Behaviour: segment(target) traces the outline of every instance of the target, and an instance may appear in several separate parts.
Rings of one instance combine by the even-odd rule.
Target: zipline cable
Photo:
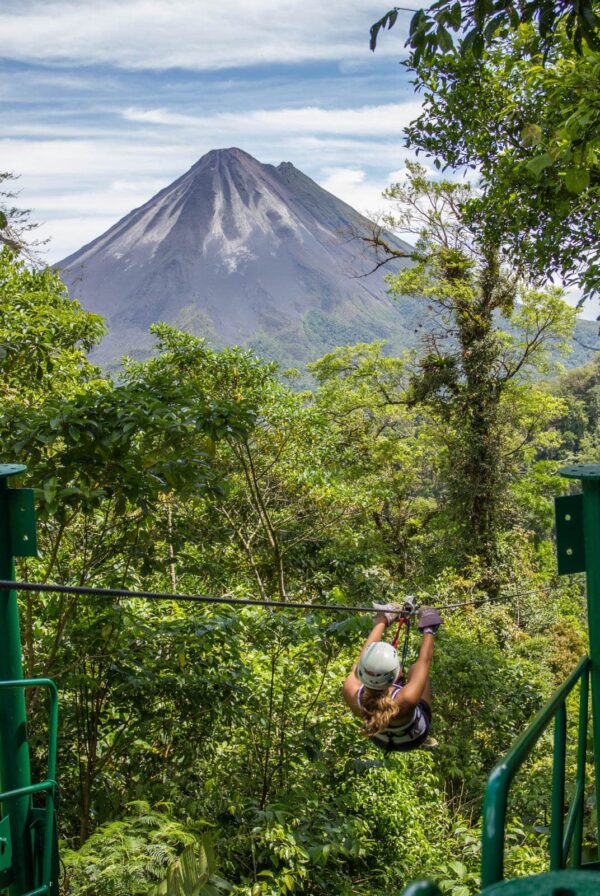
[[[299,602],[220,597],[199,594],[195,595],[162,592],[136,591],[125,589],[101,588],[86,586],[74,586],[55,584],[0,580],[0,590],[13,590],[40,593],[53,593],[110,598],[120,598],[141,599],[153,601],[175,601],[244,606],[260,606],[283,610],[293,609],[304,610],[317,610],[350,613],[374,613],[374,607],[348,606],[335,604],[303,603]],[[454,610],[468,606],[472,606],[534,594],[552,591],[551,585],[546,587],[525,591],[480,598],[460,603],[432,608],[438,610]]]
[[[478,605],[482,603],[489,603],[502,600],[510,600],[514,598],[534,594],[548,593],[553,590],[553,586],[545,586],[540,588],[519,592],[507,593],[496,596],[489,596],[484,598],[480,598],[469,601],[441,606],[437,606],[432,608],[438,611],[443,610],[453,610],[468,606]]]
[[[373,607],[354,607],[339,605],[294,602],[284,601],[220,597],[200,594],[194,595],[175,593],[126,590],[128,589],[97,588],[86,586],[73,586],[0,580],[0,589],[11,589],[41,593],[54,592],[58,593],[111,598],[135,598],[153,601],[178,601],[217,604],[248,606],[261,606],[281,609],[330,610],[340,612],[349,612],[360,613],[365,612],[374,613]]]

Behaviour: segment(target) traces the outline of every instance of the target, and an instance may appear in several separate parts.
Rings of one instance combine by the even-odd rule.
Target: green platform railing
[[[586,655],[564,683],[535,717],[507,754],[494,768],[489,776],[484,796],[482,841],[481,886],[482,890],[504,880],[504,861],[506,818],[510,786],[519,770],[543,734],[554,720],[551,823],[550,828],[550,871],[563,870],[571,857],[571,868],[581,869],[585,791],[586,753],[588,724],[589,685],[591,661]],[[566,700],[580,682],[578,731],[575,785],[568,814],[565,821],[567,721]],[[403,896],[440,896],[441,891],[433,882],[423,880],[412,883],[403,891]]]
[[[0,689],[23,689],[39,687],[48,689],[50,700],[48,735],[48,759],[46,780],[39,783],[0,793],[0,804],[7,813],[11,802],[19,799],[30,798],[39,793],[45,794],[45,803],[43,809],[43,823],[41,827],[41,838],[40,865],[35,876],[40,885],[23,896],[48,896],[57,891],[57,881],[53,880],[53,865],[55,841],[56,764],[57,758],[58,716],[58,692],[55,682],[46,678],[38,678],[12,681],[0,681]]]
[[[539,712],[505,757],[495,767],[488,778],[483,805],[482,857],[482,890],[504,879],[504,836],[509,789],[516,774],[554,718],[554,747],[552,777],[552,796],[550,838],[550,871],[565,869],[570,853],[572,868],[580,868],[583,832],[589,681],[591,662],[589,657],[584,657],[566,681]],[[580,681],[579,717],[575,789],[565,824],[565,797],[567,721],[566,700]]]

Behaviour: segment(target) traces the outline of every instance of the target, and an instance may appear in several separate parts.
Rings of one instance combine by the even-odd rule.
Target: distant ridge
[[[425,319],[422,303],[410,298],[396,304],[386,294],[385,274],[394,268],[390,265],[375,272],[373,250],[359,238],[369,232],[373,225],[362,215],[318,185],[287,161],[275,166],[263,164],[239,148],[211,150],[185,173],[139,208],[131,211],[110,229],[57,265],[71,292],[88,309],[101,313],[108,321],[109,333],[96,355],[99,362],[112,364],[124,353],[139,357],[148,354],[153,343],[147,331],[152,323],[163,320],[207,338],[215,345],[245,344],[284,364],[303,364],[339,344],[388,338],[396,350],[416,343],[415,329]],[[394,240],[400,250],[411,251],[407,244]]]

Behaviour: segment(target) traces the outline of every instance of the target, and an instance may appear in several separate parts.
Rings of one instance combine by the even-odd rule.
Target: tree
[[[533,391],[525,376],[530,371],[548,369],[548,350],[552,347],[565,350],[574,324],[574,311],[564,303],[558,290],[542,291],[528,288],[515,271],[503,265],[496,245],[483,242],[462,212],[471,188],[447,181],[429,182],[422,167],[409,163],[407,183],[393,185],[386,193],[396,208],[386,219],[387,226],[416,235],[415,266],[388,277],[392,294],[421,296],[438,310],[436,328],[424,337],[424,352],[413,375],[407,398],[413,406],[424,406],[441,427],[440,440],[446,458],[445,475],[450,511],[458,538],[457,549],[464,562],[470,556],[479,556],[491,570],[494,563],[508,485],[518,473],[524,447],[541,437],[556,407]],[[502,320],[510,329],[507,333],[500,329]]]
[[[467,6],[466,23],[474,28],[456,49],[443,24],[433,31],[435,17],[456,16],[457,29],[464,25],[462,4],[441,1],[422,14],[421,25],[411,34],[412,50],[406,65],[414,74],[416,88],[424,93],[424,112],[407,128],[407,145],[432,158],[437,167],[471,168],[479,171],[481,193],[470,197],[466,211],[485,239],[492,240],[540,281],[556,274],[568,283],[580,283],[586,295],[597,291],[600,281],[597,223],[600,209],[600,170],[598,159],[600,51],[598,45],[598,21],[595,2],[575,11],[570,4],[527,4],[521,14],[505,4]],[[540,37],[529,20],[539,13]],[[581,24],[575,28],[573,16],[581,16]]]
[[[182,377],[173,365],[131,365],[118,385],[102,376],[85,358],[84,347],[91,347],[103,331],[102,321],[70,300],[57,275],[49,270],[30,270],[6,248],[0,253],[4,316],[0,321],[3,343],[4,399],[0,423],[4,452],[13,459],[26,462],[38,494],[42,559],[27,561],[27,568],[35,580],[126,586],[164,566],[161,501],[165,495],[183,499],[211,492],[223,494],[224,483],[212,460],[216,442],[227,433],[239,436],[253,423],[242,400],[226,397],[219,401]],[[139,682],[135,658],[145,631],[143,624],[126,625],[122,607],[110,605],[82,611],[74,598],[48,600],[26,595],[25,649],[27,670],[43,669],[45,674],[55,674],[72,697],[65,714],[74,721],[78,745],[80,800],[79,836],[84,841],[93,819],[94,791],[135,728],[136,714],[126,700],[138,698]],[[40,707],[35,701],[30,707],[35,716]],[[109,638],[111,650],[103,649]],[[115,653],[122,659],[116,666]]]
[[[216,352],[209,349],[198,339],[161,324],[157,330],[165,350],[162,357],[147,364],[147,370],[182,381],[201,391],[214,403],[232,400],[252,418],[252,424],[243,433],[232,427],[223,431],[220,443],[215,449],[213,463],[228,483],[226,500],[216,499],[205,508],[215,537],[234,541],[241,553],[235,555],[241,585],[257,589],[259,596],[286,600],[288,595],[287,567],[290,556],[297,557],[307,542],[316,542],[315,531],[323,533],[340,521],[339,508],[334,504],[329,508],[319,495],[323,485],[315,472],[313,482],[308,482],[303,470],[319,468],[319,453],[327,443],[326,424],[301,396],[278,381],[275,365],[263,363],[251,353],[237,348]]]
[[[420,63],[417,70],[418,85],[424,90],[424,113],[407,128],[407,145],[454,169],[477,168],[481,177],[479,195],[472,194],[465,210],[485,240],[495,241],[530,274],[543,281],[556,274],[568,283],[579,283],[588,294],[596,290],[600,281],[600,258],[596,227],[600,210],[600,170],[596,156],[600,111],[600,55],[587,51],[579,57],[565,39],[557,40],[552,54],[543,65],[541,55],[532,51],[531,31],[525,30],[500,47],[491,47],[482,60],[459,54],[435,57],[430,63]]]
[[[420,408],[414,407],[407,395],[415,356],[408,353],[402,358],[386,356],[383,343],[337,348],[309,366],[318,383],[314,402],[330,420],[334,429],[334,438],[327,465],[350,490],[356,510],[355,525],[348,531],[350,566],[356,566],[359,559],[357,537],[359,531],[363,536],[364,565],[368,568],[370,579],[389,592],[391,599],[406,582],[416,582],[425,572],[428,543],[432,540],[431,523],[440,511],[439,499],[441,492],[436,446],[431,426]],[[341,549],[343,534],[340,530],[337,540],[339,564],[344,554]]]
[[[104,332],[104,324],[100,316],[83,310],[77,302],[69,298],[66,288],[56,273],[49,269],[32,269],[6,245],[0,252],[0,353],[1,393],[5,408],[7,400],[15,399],[24,403],[57,394],[63,396],[78,385],[98,375],[98,370],[87,360],[86,352],[99,342]]]
[[[558,423],[562,438],[562,445],[550,454],[553,458],[566,453],[571,461],[575,458],[580,462],[595,462],[598,455],[598,447],[600,443],[600,355],[583,367],[567,371],[554,383],[552,388],[564,401],[565,409]]]
[[[18,195],[14,190],[6,189],[8,183],[16,179],[12,173],[0,171],[0,246],[6,246],[14,252],[23,255],[31,262],[37,262],[37,257],[35,253],[35,247],[40,245],[39,241],[30,243],[28,236],[38,225],[30,221],[30,210],[20,209],[12,204]]]
[[[582,52],[584,42],[591,49],[600,50],[600,18],[595,0],[556,0],[550,3],[543,0],[529,0],[525,3],[515,4],[509,0],[474,0],[462,4],[455,0],[437,0],[429,6],[416,10],[394,7],[371,27],[371,49],[375,50],[379,33],[396,25],[399,11],[416,11],[411,22],[407,46],[411,47],[413,61],[429,60],[438,53],[450,53],[456,49],[452,33],[460,33],[457,48],[462,54],[470,53],[481,58],[485,48],[495,41],[501,40],[521,25],[535,22],[542,48],[549,48],[557,33],[563,29],[578,53]]]

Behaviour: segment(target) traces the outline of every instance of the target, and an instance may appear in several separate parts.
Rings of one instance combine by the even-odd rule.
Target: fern
[[[122,819],[102,825],[89,839],[79,851],[65,852],[64,859],[68,875],[70,896],[164,896],[198,896],[214,896],[230,886],[213,876],[217,864],[209,835],[198,836],[164,813],[153,810],[145,801],[136,801],[127,805],[127,815]]]
[[[216,896],[220,893],[231,888],[226,882],[214,877],[216,862],[212,842],[208,836],[203,836],[196,845],[188,846],[174,863],[169,867],[165,880],[151,891],[151,896],[205,896]]]

